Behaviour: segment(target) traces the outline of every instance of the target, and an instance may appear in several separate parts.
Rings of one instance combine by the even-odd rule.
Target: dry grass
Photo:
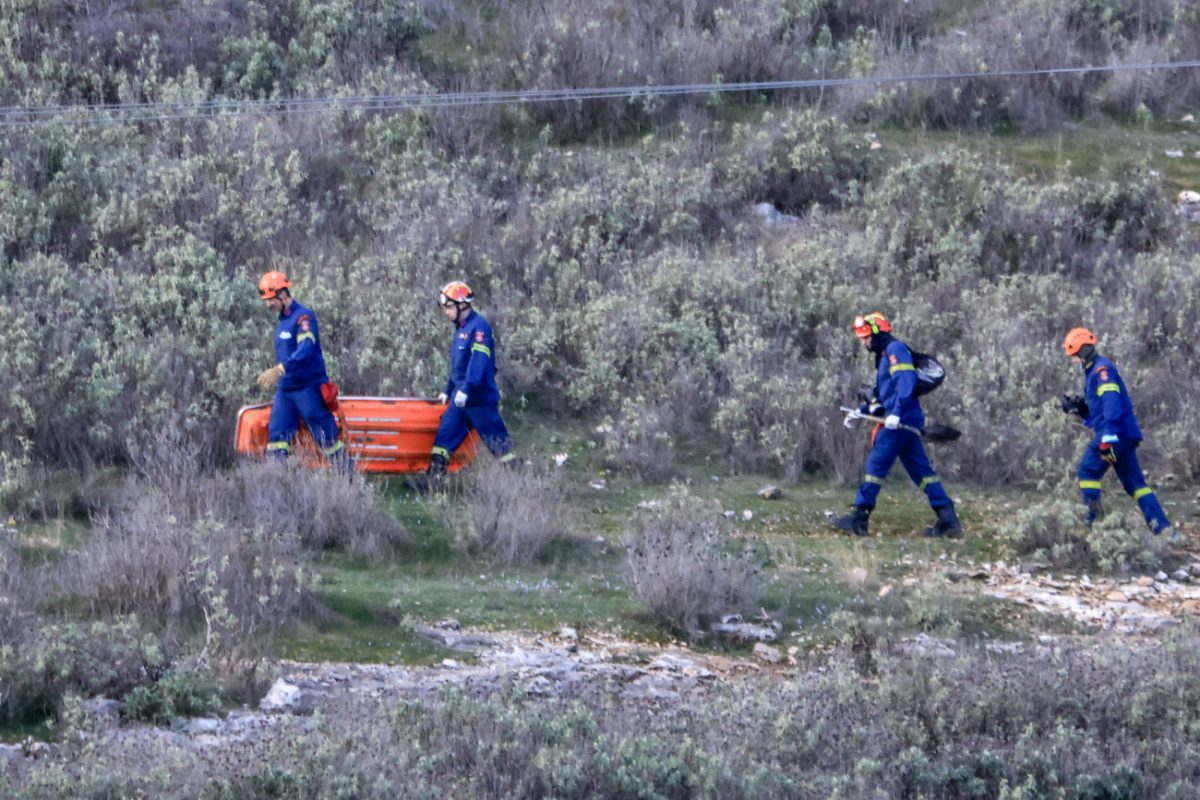
[[[719,510],[681,490],[675,490],[668,498],[636,518],[625,534],[626,564],[634,594],[657,621],[669,629],[693,637],[702,636],[702,624],[718,616],[756,605],[760,590],[759,569],[749,549],[734,550],[729,527]]]
[[[476,461],[461,478],[456,490],[431,497],[430,501],[452,534],[455,547],[461,551],[480,555],[496,563],[510,565],[527,564],[537,559],[551,542],[572,535],[573,523],[567,500],[568,485],[562,472],[555,468],[515,462],[505,465],[485,455]]]

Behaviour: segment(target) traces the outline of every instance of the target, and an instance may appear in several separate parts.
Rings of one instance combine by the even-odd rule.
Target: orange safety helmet
[[[889,321],[879,312],[873,312],[868,314],[858,316],[854,319],[853,324],[855,335],[861,339],[865,339],[870,336],[884,332],[891,332],[891,327]]]
[[[471,304],[473,297],[473,292],[465,282],[459,281],[452,281],[444,286],[441,290],[439,296],[439,306],[446,307],[452,304],[463,303]]]
[[[259,290],[261,299],[266,300],[277,298],[279,291],[285,289],[290,289],[292,283],[284,273],[279,271],[268,271],[260,278],[259,285]]]
[[[1066,335],[1062,344],[1064,352],[1068,356],[1076,356],[1084,345],[1095,345],[1097,342],[1097,338],[1088,328],[1078,327],[1070,330]]]

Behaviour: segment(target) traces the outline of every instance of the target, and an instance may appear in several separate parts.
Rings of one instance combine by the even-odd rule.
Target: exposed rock
[[[710,627],[713,633],[740,643],[755,641],[760,642],[775,642],[779,635],[774,627],[767,627],[744,623],[715,623]]]
[[[299,686],[283,678],[278,678],[260,702],[259,707],[261,711],[269,713],[310,714],[316,709],[315,699],[311,693],[305,691]]]
[[[772,203],[766,202],[761,202],[753,206],[752,210],[756,217],[765,225],[770,227],[791,225],[799,221],[799,218],[793,215],[781,213]]]
[[[4,764],[24,758],[22,747],[19,745],[6,744],[0,743],[0,764]]]
[[[1200,192],[1189,190],[1184,190],[1177,195],[1176,206],[1176,213],[1189,221],[1200,221]]]
[[[920,634],[914,637],[902,640],[900,646],[901,651],[942,658],[956,658],[956,652],[943,642],[926,634]]]
[[[770,664],[779,664],[783,659],[783,655],[779,649],[760,642],[754,644],[753,651],[754,655]]]
[[[768,485],[758,491],[758,495],[769,500],[777,500],[782,498],[783,494],[781,489],[775,485]]]
[[[120,711],[120,702],[113,699],[102,697],[83,699],[81,706],[84,712],[90,717],[110,723],[115,724],[119,721]]]
[[[172,728],[182,733],[193,736],[204,734],[216,734],[224,727],[221,719],[210,717],[201,718],[175,718],[172,722]]]

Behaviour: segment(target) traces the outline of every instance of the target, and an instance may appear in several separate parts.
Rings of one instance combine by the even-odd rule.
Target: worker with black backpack
[[[910,477],[925,493],[936,515],[936,521],[924,531],[926,536],[958,538],[963,534],[953,503],[932,467],[926,454],[921,433],[925,426],[925,416],[918,398],[920,394],[939,385],[945,374],[933,360],[930,366],[935,368],[919,380],[913,352],[891,333],[890,323],[881,313],[876,312],[854,318],[854,332],[866,349],[874,354],[876,366],[875,394],[860,407],[859,414],[884,417],[872,433],[872,448],[867,458],[864,479],[856,494],[853,513],[832,519],[834,528],[859,536],[867,536],[869,518],[884,480],[898,458]]]

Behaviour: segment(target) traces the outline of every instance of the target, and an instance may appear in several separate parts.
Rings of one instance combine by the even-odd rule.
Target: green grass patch
[[[1013,166],[1021,173],[1038,182],[1053,183],[1077,177],[1119,178],[1130,169],[1154,170],[1161,176],[1164,196],[1172,202],[1180,190],[1200,188],[1200,158],[1195,155],[1200,149],[1200,124],[1165,121],[1139,125],[1101,117],[1082,122],[1066,122],[1059,130],[1035,133],[951,131],[930,129],[886,129],[880,132],[879,139],[885,149],[893,149],[905,158],[917,158],[940,149],[961,148]],[[1180,157],[1169,156],[1168,152],[1183,153]]]

